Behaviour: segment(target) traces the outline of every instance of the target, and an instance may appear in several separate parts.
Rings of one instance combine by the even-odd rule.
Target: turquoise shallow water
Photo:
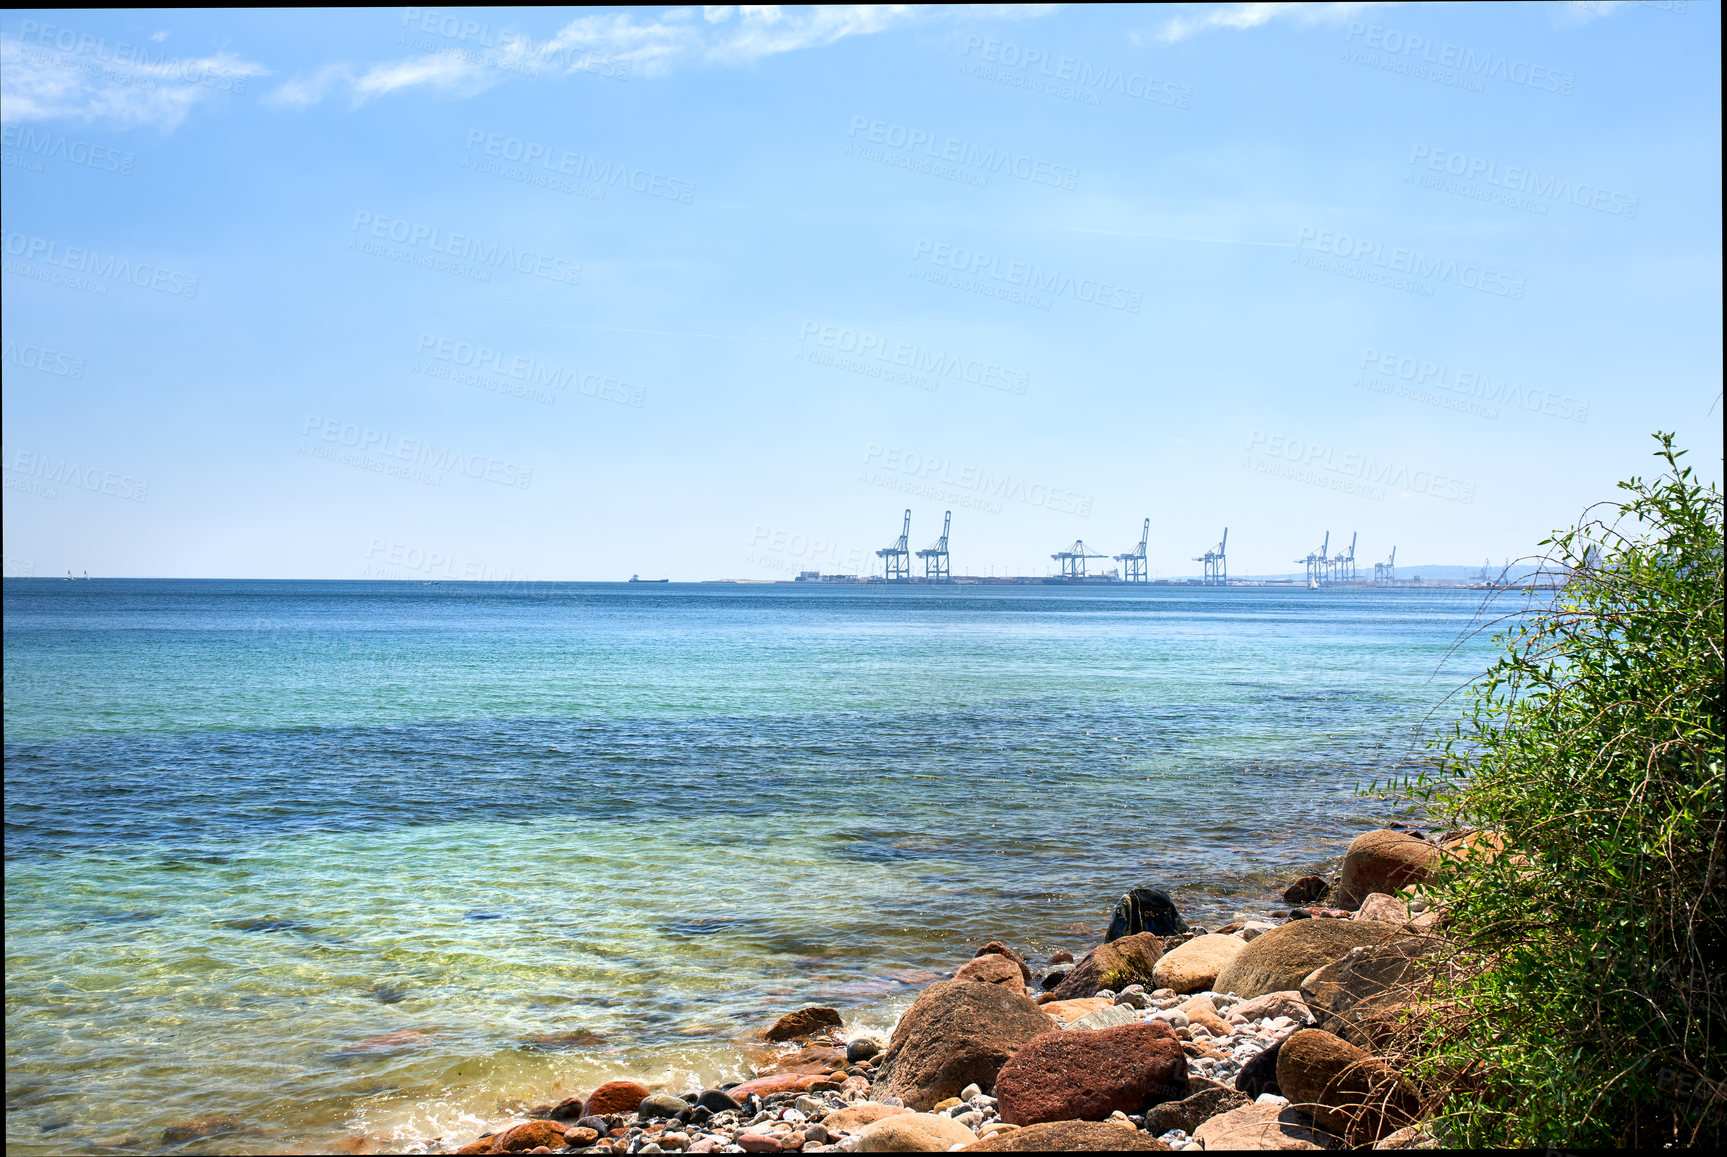
[[[976,943],[999,937],[1033,952],[1087,947],[1126,886],[1160,883],[1201,920],[1260,904],[1275,879],[1334,854],[1377,814],[1355,786],[1415,764],[1435,706],[1487,661],[1484,640],[1459,641],[1481,602],[1476,592],[1141,588],[866,588],[5,580],[5,754],[8,1148],[41,1154],[107,1142],[115,1151],[159,1149],[164,1129],[192,1116],[235,1115],[250,1132],[182,1145],[185,1152],[317,1149],[360,1138],[392,1147],[435,1136],[464,1139],[514,1108],[622,1075],[680,1086],[741,1074],[752,1057],[741,1036],[799,1000],[834,1002],[855,1021],[886,1025],[930,970],[951,969]]]

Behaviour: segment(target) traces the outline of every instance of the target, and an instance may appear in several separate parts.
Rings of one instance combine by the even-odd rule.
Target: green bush
[[[1727,948],[1723,915],[1723,528],[1721,492],[1699,484],[1666,433],[1657,435],[1666,474],[1619,483],[1629,497],[1588,512],[1578,526],[1543,543],[1561,586],[1550,598],[1538,588],[1502,619],[1499,660],[1469,689],[1465,717],[1437,741],[1437,770],[1401,783],[1395,793],[1452,826],[1498,832],[1508,850],[1494,859],[1485,853],[1446,868],[1432,888],[1455,944],[1416,1050],[1413,1074],[1437,1095],[1441,1132],[1453,1145],[1576,1147],[1719,1143],[1727,1104],[1722,1044],[1727,1022],[1720,971]]]

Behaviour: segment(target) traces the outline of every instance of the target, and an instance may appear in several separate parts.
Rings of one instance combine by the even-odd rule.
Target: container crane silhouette
[[[1148,582],[1147,557],[1147,549],[1150,520],[1148,516],[1145,520],[1140,542],[1134,550],[1124,554],[1115,555],[1114,560],[1125,563],[1125,577],[1128,582]]]
[[[1227,585],[1227,573],[1226,550],[1228,528],[1225,526],[1222,538],[1218,546],[1209,550],[1202,556],[1197,557],[1192,561],[1201,561],[1204,565],[1203,585]]]
[[[937,581],[951,581],[951,565],[948,548],[949,530],[951,523],[951,510],[944,513],[943,529],[939,538],[927,548],[916,552],[918,557],[924,560],[926,580]],[[908,512],[908,531],[909,529],[909,510]]]
[[[1305,564],[1307,586],[1311,589],[1323,585],[1328,579],[1328,565],[1329,531],[1327,531],[1321,547],[1316,551],[1311,551],[1302,559],[1294,560]]]
[[[1052,554],[1051,558],[1058,561],[1061,566],[1061,578],[1072,580],[1083,580],[1086,576],[1086,558],[1105,558],[1110,556],[1088,551],[1082,540],[1076,540],[1069,549]]]
[[[884,559],[887,579],[891,581],[909,581],[911,572],[909,538],[910,511],[908,507],[904,513],[904,520],[901,533],[895,542],[875,552],[878,557]]]

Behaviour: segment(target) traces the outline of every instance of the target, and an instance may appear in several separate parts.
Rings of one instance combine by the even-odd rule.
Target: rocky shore
[[[1421,887],[1446,856],[1498,853],[1497,843],[1477,833],[1426,834],[1395,828],[1367,832],[1353,840],[1336,876],[1293,880],[1277,909],[1214,929],[1189,925],[1162,890],[1136,887],[1117,903],[1105,942],[1077,960],[1064,951],[1032,963],[1001,942],[984,944],[951,975],[926,986],[889,1035],[848,1032],[839,1011],[821,1006],[788,1011],[760,1034],[777,1052],[752,1080],[680,1095],[622,1079],[529,1112],[527,1119],[472,1140],[434,1138],[431,1149],[461,1153],[709,1153],[1394,1148],[1437,1147],[1421,1124],[1423,1095],[1396,1067],[1396,1043],[1420,1014],[1423,962],[1444,947],[1443,914],[1430,908]]]

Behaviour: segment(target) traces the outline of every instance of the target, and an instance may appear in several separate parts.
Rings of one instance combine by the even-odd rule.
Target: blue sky
[[[955,573],[1043,573],[1074,538],[1111,555],[1129,548],[1150,516],[1153,573],[1184,576],[1227,524],[1232,573],[1283,572],[1322,539],[1360,534],[1359,558],[1456,564],[1518,555],[1649,462],[1652,430],[1676,430],[1707,477],[1721,476],[1720,8],[1677,1],[1658,4],[686,9],[569,12],[439,9],[296,13],[8,13],[0,22],[4,128],[4,522],[6,574],[565,579],[787,577],[801,569],[866,572],[911,507],[913,547],[927,544],[950,508]]]

